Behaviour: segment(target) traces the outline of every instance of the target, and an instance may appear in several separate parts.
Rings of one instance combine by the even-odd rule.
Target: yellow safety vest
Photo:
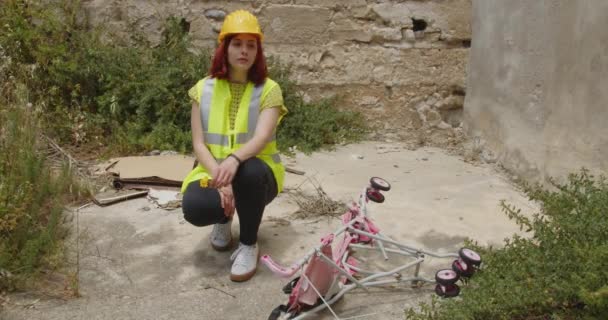
[[[205,77],[200,100],[200,111],[205,144],[216,160],[220,162],[251,139],[254,135],[260,111],[260,104],[273,87],[279,85],[268,77],[263,85],[255,85],[251,81],[247,84],[239,105],[235,120],[234,129],[230,130],[229,119],[229,112],[231,101],[229,85],[227,80]],[[271,168],[277,183],[278,192],[282,192],[285,169],[282,163],[277,149],[275,133],[264,148],[256,157],[262,160]],[[208,171],[199,163],[184,179],[181,189],[182,194],[191,182],[207,177],[211,178]]]

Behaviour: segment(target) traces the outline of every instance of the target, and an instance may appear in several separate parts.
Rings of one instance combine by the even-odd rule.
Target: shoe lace
[[[250,246],[248,245],[244,245],[240,244],[238,248],[233,252],[230,258],[234,263],[243,265],[247,264],[244,262],[248,260],[244,258],[247,257],[253,259],[255,259],[255,255],[256,255],[255,251],[256,247],[255,245]]]

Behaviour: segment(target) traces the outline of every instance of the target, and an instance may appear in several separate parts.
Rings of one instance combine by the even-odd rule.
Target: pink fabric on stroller
[[[319,296],[312,287],[313,285],[317,289],[321,296],[325,296],[334,282],[338,273],[329,263],[322,259],[317,255],[313,255],[308,263],[304,268],[304,274],[310,281],[310,282],[302,275],[289,296],[289,311],[300,311],[305,306],[313,306],[317,303]],[[332,249],[331,244],[335,235],[331,234],[321,239],[322,245],[320,251],[327,257],[333,260],[332,255]]]

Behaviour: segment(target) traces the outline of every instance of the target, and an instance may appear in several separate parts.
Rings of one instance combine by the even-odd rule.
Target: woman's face
[[[238,34],[231,40],[228,49],[228,62],[231,68],[242,71],[248,71],[251,67],[255,61],[257,53],[257,39],[254,35],[248,34]]]

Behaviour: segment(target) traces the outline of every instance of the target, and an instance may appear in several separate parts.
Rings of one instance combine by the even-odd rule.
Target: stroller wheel
[[[473,266],[464,262],[461,260],[454,260],[452,264],[452,270],[454,270],[459,276],[467,278],[471,277],[474,274],[475,270]]]
[[[438,296],[448,298],[455,297],[459,295],[460,291],[460,289],[458,285],[454,284],[446,286],[443,286],[439,284],[437,284],[435,288],[435,291]]]
[[[291,293],[293,289],[296,285],[300,278],[299,276],[293,279],[282,288],[282,291],[286,294],[291,294]]]
[[[479,254],[472,250],[467,248],[461,248],[458,253],[461,259],[466,263],[470,265],[477,266],[481,264],[482,260]]]
[[[378,191],[371,188],[368,188],[366,192],[366,195],[368,199],[374,202],[379,203],[383,203],[385,199],[385,197]]]
[[[437,270],[435,278],[437,283],[444,286],[448,286],[454,284],[459,278],[459,277],[458,273],[453,270],[449,269],[443,269],[438,271]]]
[[[377,177],[373,177],[370,179],[370,183],[373,188],[384,191],[389,191],[391,187],[390,185],[385,179]]]
[[[279,306],[272,310],[271,314],[269,315],[268,320],[276,320],[291,319],[293,315],[287,312],[288,308],[286,305],[279,305]]]

